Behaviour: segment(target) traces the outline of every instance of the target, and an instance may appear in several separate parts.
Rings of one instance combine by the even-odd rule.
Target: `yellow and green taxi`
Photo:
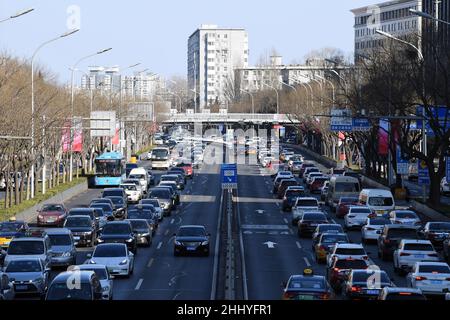
[[[10,243],[13,238],[24,234],[29,228],[26,222],[24,221],[15,221],[11,220],[13,221],[1,222],[0,223],[0,248],[4,249],[8,248]]]

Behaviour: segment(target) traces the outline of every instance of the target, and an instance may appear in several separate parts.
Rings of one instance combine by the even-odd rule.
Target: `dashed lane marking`
[[[173,224],[175,221],[175,219],[172,219],[170,223],[171,224]]]
[[[288,220],[285,218],[283,219],[286,224],[289,224]]]
[[[308,268],[309,266],[310,268],[311,264],[306,256],[305,258],[304,256],[305,265],[306,264]]]
[[[141,280],[140,278],[135,288],[135,290],[139,290],[143,282],[143,281],[142,277]]]
[[[160,250],[163,244],[164,243],[160,242],[159,243],[157,247],[157,250]]]
[[[300,243],[300,242],[297,241],[296,244],[298,248],[298,249],[302,249],[302,247]]]
[[[166,237],[168,235],[170,231],[168,230],[170,229],[167,229],[164,234]]]
[[[151,258],[148,263],[147,266],[148,268],[152,268],[150,267],[152,266],[154,262],[154,258]]]

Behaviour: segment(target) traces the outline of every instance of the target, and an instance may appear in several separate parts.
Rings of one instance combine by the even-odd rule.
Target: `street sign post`
[[[422,161],[418,161],[418,184],[421,185],[429,185],[430,183],[430,179],[429,175],[428,168],[425,161],[421,160]]]
[[[409,161],[402,158],[401,154],[401,150],[400,146],[397,146],[396,150],[397,172],[398,174],[403,175],[408,175],[409,173]]]
[[[222,189],[237,189],[237,165],[235,164],[222,164],[221,169],[221,173]]]
[[[352,131],[353,122],[351,110],[345,109],[332,109],[331,112],[331,131],[343,131],[345,132]]]

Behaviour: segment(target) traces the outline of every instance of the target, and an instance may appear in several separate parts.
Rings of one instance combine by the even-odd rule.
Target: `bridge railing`
[[[190,114],[180,113],[176,114],[167,115],[167,120],[163,121],[166,122],[208,122],[281,122],[285,123],[290,122],[297,122],[285,114],[262,114],[240,113],[218,114],[208,114],[204,113]]]

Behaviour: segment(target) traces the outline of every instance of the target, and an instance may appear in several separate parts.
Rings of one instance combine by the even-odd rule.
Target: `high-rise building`
[[[239,28],[220,28],[215,25],[202,25],[189,37],[188,44],[188,86],[192,99],[197,106],[197,111],[204,109],[213,104],[218,103],[222,105],[226,104],[230,97],[234,96],[234,68],[247,68],[249,55],[248,44],[248,36],[246,30]]]

